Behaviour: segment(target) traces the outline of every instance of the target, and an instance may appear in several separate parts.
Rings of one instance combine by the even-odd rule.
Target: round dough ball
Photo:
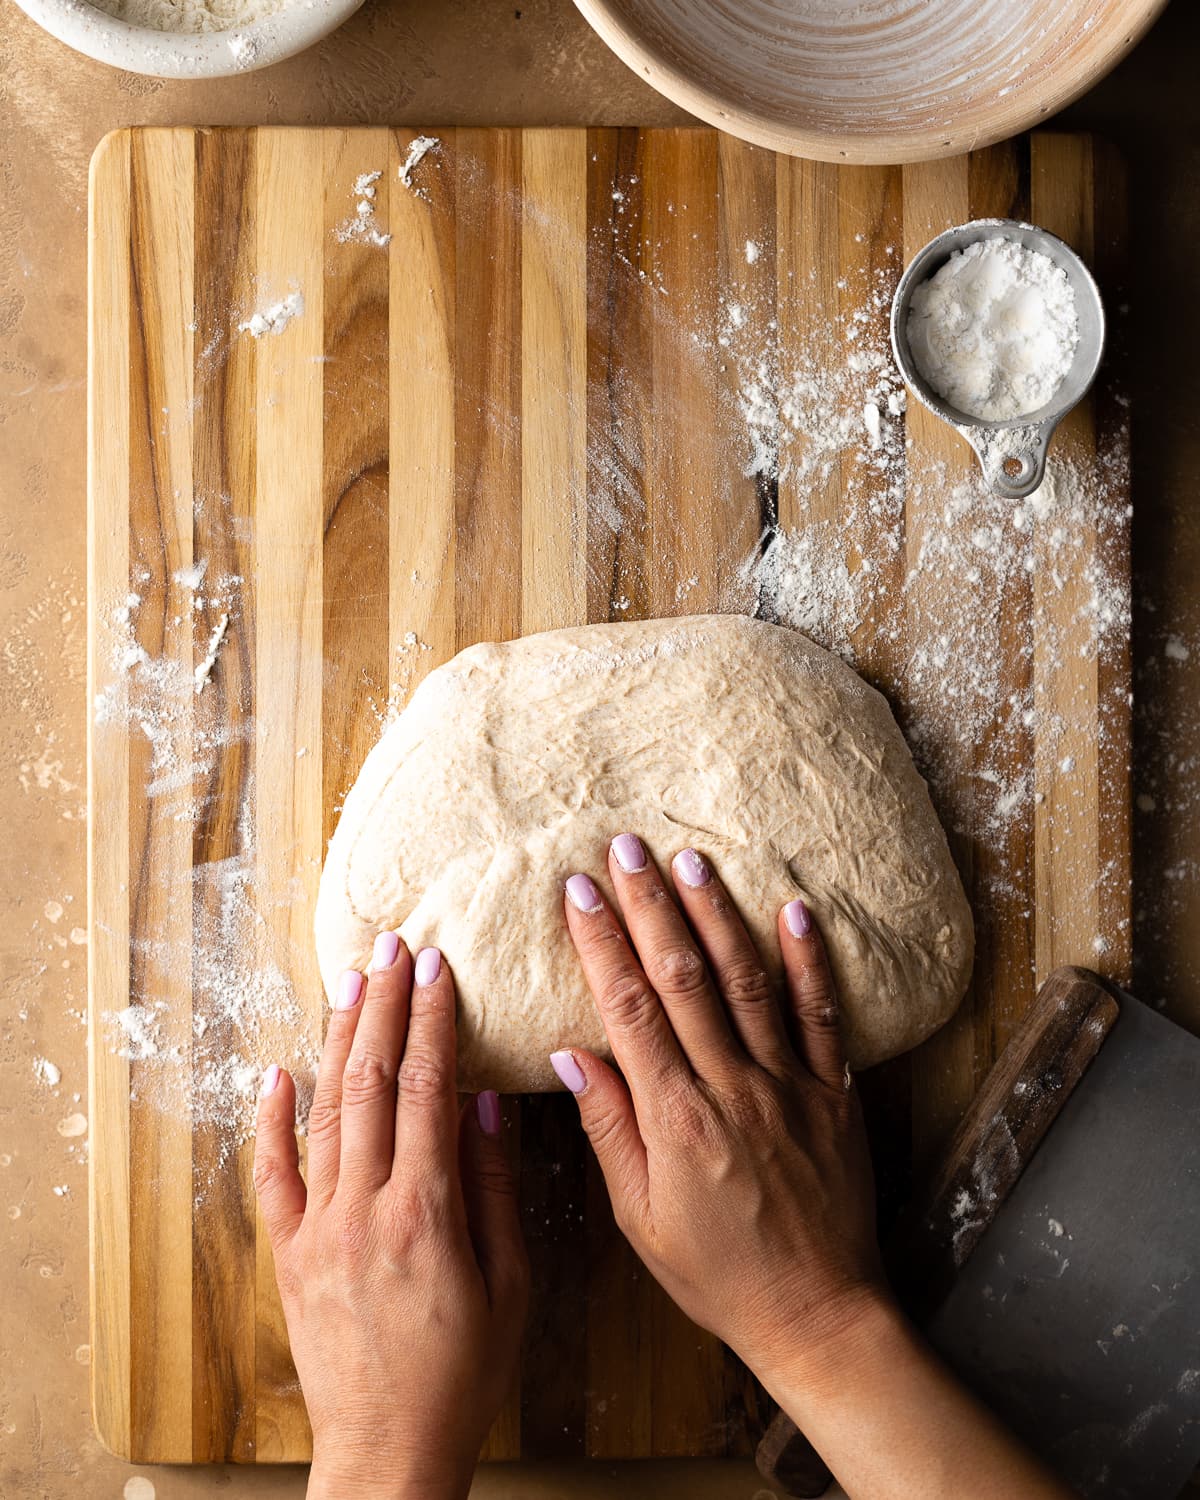
[[[570,628],[467,649],[428,677],[368,757],[345,805],[324,866],[316,915],[317,950],[324,984],[331,995],[343,968],[366,969],[376,933],[397,927],[412,950],[431,943],[443,949],[457,979],[460,1088],[527,1092],[558,1088],[547,1055],[570,1045],[608,1056],[605,1033],[566,930],[562,907],[565,878],[584,870],[612,897],[606,850],[616,833],[636,832],[664,872],[675,852],[691,844],[710,858],[733,896],[770,970],[780,973],[776,913],[787,900],[802,894],[824,934],[841,998],[850,1061],[858,1069],[914,1046],[951,1016],[966,987],[974,951],[971,916],[944,834],[886,700],[837,658],[793,631],[742,616],[704,616]]]

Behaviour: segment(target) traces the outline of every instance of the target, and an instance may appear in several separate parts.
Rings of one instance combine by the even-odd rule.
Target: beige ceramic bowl
[[[16,0],[23,10],[56,38],[93,59],[128,71],[166,78],[216,78],[267,67],[315,44],[349,18],[364,0],[285,0],[273,12],[247,24],[221,31],[186,33],[160,30],[126,22],[83,0]]]
[[[778,151],[832,162],[897,163],[951,155],[1001,140],[1048,117],[1089,88],[1124,56],[1164,8],[1167,0],[575,0],[581,12],[618,55],[667,97],[717,127]]]

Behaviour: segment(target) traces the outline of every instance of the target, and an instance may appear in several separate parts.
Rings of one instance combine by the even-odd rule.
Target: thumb
[[[468,1102],[462,1113],[460,1129],[460,1170],[469,1231],[494,1312],[513,1312],[517,1323],[523,1322],[529,1272],[511,1164],[501,1136],[500,1097],[493,1091],[484,1091]]]
[[[278,1253],[298,1228],[306,1207],[306,1188],[300,1172],[295,1126],[295,1087],[289,1074],[273,1063],[264,1073],[260,1091],[254,1152],[253,1181],[273,1251]]]
[[[581,1049],[551,1053],[550,1062],[560,1080],[576,1096],[583,1126],[599,1162],[618,1222],[624,1225],[641,1222],[648,1200],[648,1171],[646,1149],[640,1134],[630,1090],[616,1072],[593,1055]]]

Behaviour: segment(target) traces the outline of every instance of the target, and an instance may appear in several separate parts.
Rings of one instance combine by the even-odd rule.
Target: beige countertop
[[[266,72],[211,83],[168,83],[113,71],[69,52],[7,3],[0,15],[0,573],[0,810],[7,848],[0,879],[0,1421],[0,1492],[9,1500],[73,1495],[148,1500],[223,1491],[264,1497],[302,1494],[304,1471],[136,1470],[104,1453],[92,1432],[88,1408],[85,984],[85,288],[87,167],[95,143],[111,128],[132,124],[670,124],[687,118],[644,86],[593,37],[567,0],[529,0],[518,8],[492,0],[368,0],[362,12],[321,47]],[[1129,311],[1116,319],[1134,420],[1136,947],[1139,993],[1200,1030],[1200,908],[1195,851],[1200,847],[1200,593],[1200,528],[1194,519],[1200,439],[1195,396],[1200,307],[1194,288],[1200,170],[1200,94],[1193,77],[1200,11],[1177,4],[1121,70],[1064,117],[1074,127],[1100,130],[1123,149],[1132,167],[1133,269]],[[535,1484],[494,1471],[479,1482],[479,1495],[587,1498],[577,1479],[546,1472]],[[679,1493],[750,1499],[768,1493],[744,1470],[711,1482],[692,1474]],[[645,1494],[668,1494],[661,1474],[644,1473]],[[39,1058],[62,1072],[51,1086]]]

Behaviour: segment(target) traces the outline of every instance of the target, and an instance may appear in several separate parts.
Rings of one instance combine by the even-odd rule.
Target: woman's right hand
[[[843,1052],[835,994],[822,942],[802,902],[789,903],[778,916],[786,985],[781,1004],[731,900],[703,856],[686,849],[671,864],[678,906],[638,839],[624,834],[613,841],[608,864],[629,937],[590,879],[578,874],[567,883],[567,921],[624,1078],[587,1051],[559,1052],[552,1059],[560,1078],[578,1097],[583,1122],[600,1162],[621,1228],[652,1272],[682,1309],[733,1347],[805,1433],[849,1494],[866,1500],[1066,1500],[1069,1494],[952,1377],[909,1325],[886,1289],[876,1243],[871,1169],[863,1124]]]
[[[609,868],[629,937],[590,879],[580,874],[567,883],[568,925],[624,1078],[584,1050],[554,1055],[561,1079],[578,1095],[582,1119],[602,1167],[619,1224],[637,1252],[683,1311],[727,1342],[761,1377],[802,1355],[814,1366],[842,1343],[851,1323],[886,1296],[876,1239],[872,1174],[861,1114],[843,1051],[836,998],[823,943],[802,901],[791,902],[778,916],[787,990],[780,1005],[758,952],[722,884],[703,856],[687,849],[672,861],[673,896],[638,838],[625,834],[610,847]]]

